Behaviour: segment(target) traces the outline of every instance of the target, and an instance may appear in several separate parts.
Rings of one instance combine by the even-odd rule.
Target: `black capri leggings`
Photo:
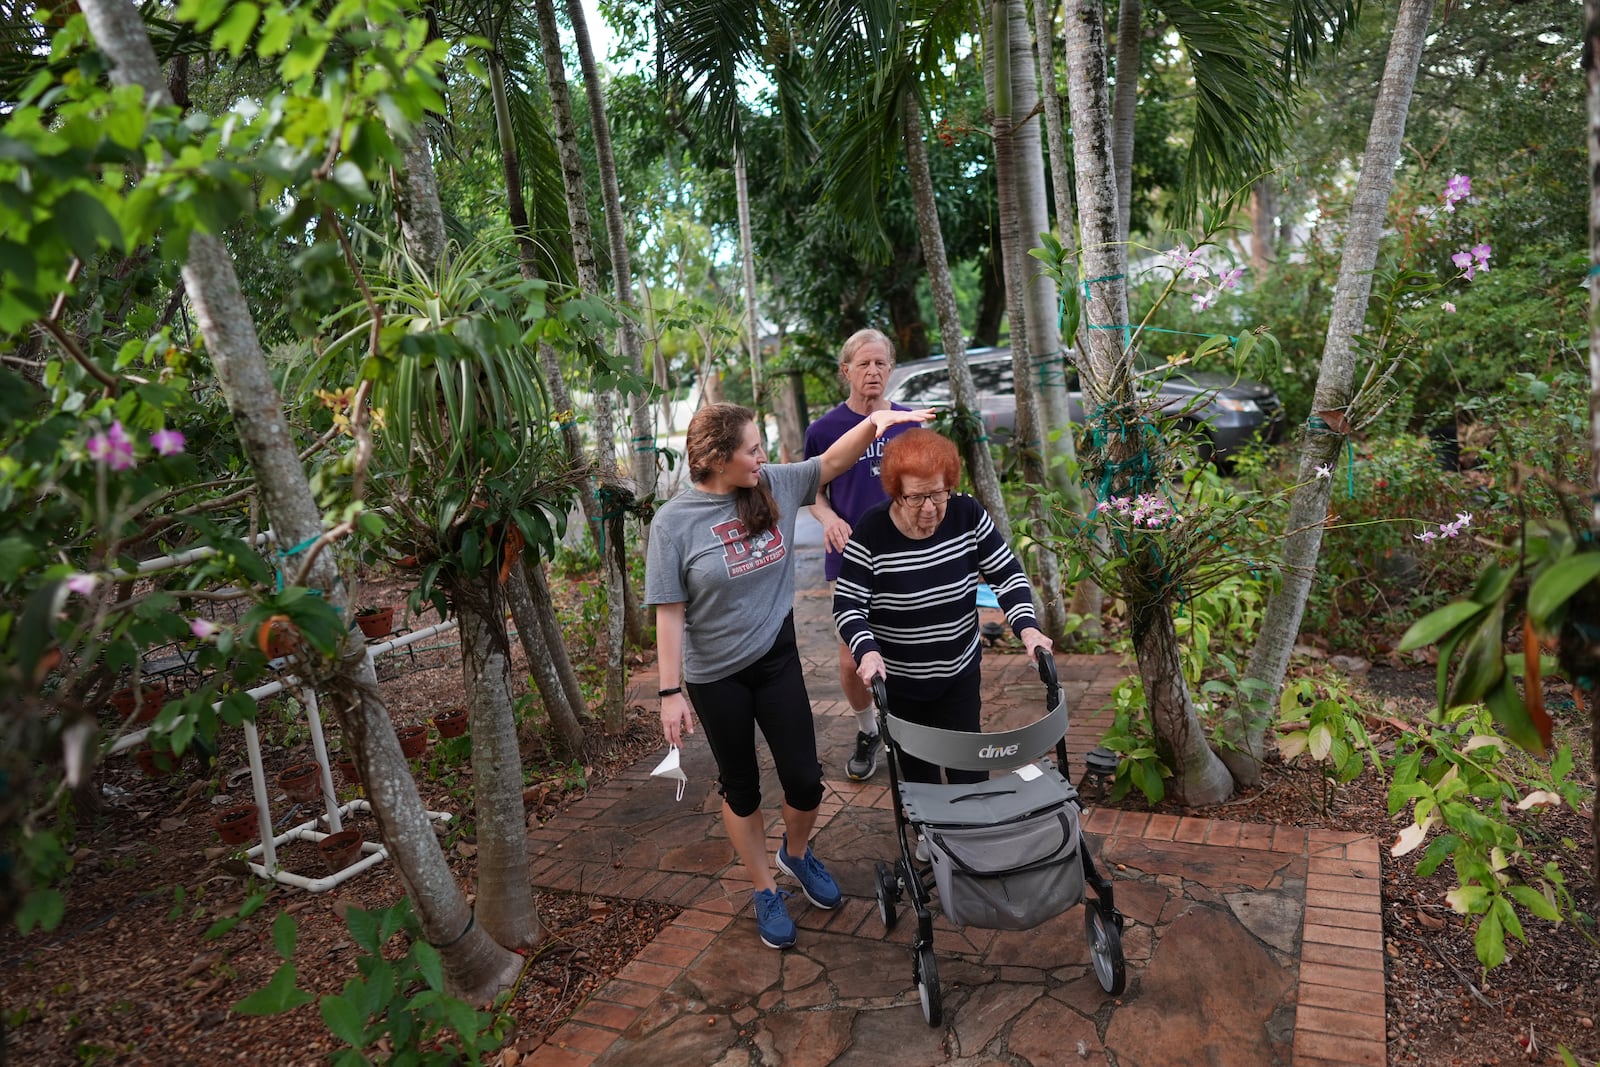
[[[720,791],[734,815],[743,818],[759,810],[761,798],[760,775],[755,743],[755,730],[758,725],[773,755],[786,803],[800,812],[817,809],[824,793],[812,714],[796,644],[792,612],[785,620],[770,649],[754,663],[729,676],[706,683],[686,682],[686,688],[718,766]]]
[[[914,700],[897,694],[895,680],[891,677],[886,681],[891,711],[898,717],[917,724],[965,732],[981,731],[981,671],[975,666],[952,680],[948,689],[937,700]],[[901,780],[908,782],[941,784],[941,772],[949,784],[971,784],[988,780],[988,772],[944,768],[902,752],[900,756]]]

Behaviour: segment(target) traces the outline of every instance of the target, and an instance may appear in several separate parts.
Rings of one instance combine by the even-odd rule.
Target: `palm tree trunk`
[[[1340,271],[1312,405],[1313,412],[1347,409],[1352,397],[1356,358],[1353,337],[1363,328],[1395,167],[1401,150],[1408,111],[1434,0],[1402,0],[1379,90],[1341,255]],[[1304,441],[1282,559],[1282,586],[1268,600],[1262,627],[1245,675],[1265,684],[1264,693],[1276,693],[1283,680],[1314,575],[1333,481],[1316,477],[1317,466],[1333,466],[1346,439],[1330,430],[1308,433]],[[1227,735],[1233,750],[1226,756],[1236,779],[1248,785],[1259,779],[1259,765],[1265,754],[1265,728],[1273,702],[1264,700],[1228,724]]]
[[[352,635],[341,650],[334,686],[342,732],[360,767],[384,841],[429,941],[440,946],[449,991],[474,1003],[485,1003],[515,982],[524,961],[470,921],[473,916],[443,857],[371,673],[360,638]],[[297,544],[322,534],[321,516],[283,416],[281,404],[229,254],[216,236],[193,233],[183,274],[207,348],[280,543]],[[82,0],[81,6],[97,46],[111,62],[113,84],[142,86],[152,103],[169,103],[157,60],[137,9],[123,0]],[[330,552],[315,559],[308,579],[341,611],[350,611],[349,594]]]
[[[625,363],[637,378],[645,377],[635,315],[637,308],[633,290],[630,252],[602,86],[596,65],[581,0],[567,0],[566,7],[577,47],[589,111],[602,192],[614,287],[618,301],[624,311],[618,337]],[[656,495],[659,472],[654,414],[649,393],[642,391],[634,393],[629,406],[632,448],[631,465],[635,496],[645,500]],[[636,646],[643,643],[642,626],[635,633],[636,612],[628,611],[630,639]],[[648,524],[640,524],[641,544],[648,544]]]
[[[1127,242],[1129,238],[1131,211],[1131,193],[1135,139],[1135,120],[1142,40],[1141,34],[1142,0],[1120,0],[1118,11],[1115,76],[1116,86],[1113,102],[1112,158],[1115,170],[1118,199],[1118,232],[1120,240]]]
[[[530,949],[543,940],[544,930],[537,914],[528,868],[526,811],[522,791],[522,762],[511,698],[509,655],[502,598],[493,571],[479,577],[452,582],[452,601],[460,621],[464,680],[469,697],[477,845],[478,892],[475,904],[476,921],[501,945],[515,949]]]
[[[1060,6],[1047,0],[1035,2],[1035,42],[1046,125],[1049,166],[1054,202],[1057,236],[1069,258],[1076,259],[1078,252],[1077,223],[1071,195],[1072,179],[1067,164],[1062,112],[1054,59],[1054,13]],[[1070,611],[1081,619],[1077,634],[1092,641],[1103,637],[1102,615],[1104,604],[1103,590],[1094,578],[1085,576],[1074,586]],[[1085,352],[1088,347],[1074,338],[1061,338],[1056,341],[1063,349],[1062,373],[1077,362],[1077,353],[1068,351],[1069,346],[1077,342],[1077,352]],[[1076,459],[1076,444],[1068,433],[1066,455]],[[1069,416],[1065,412],[1056,426],[1070,426]],[[1081,505],[1082,488],[1074,485]]]
[[[1585,0],[1584,9],[1585,34],[1583,59],[1587,88],[1589,157],[1591,169],[1589,214],[1591,263],[1600,263],[1600,198],[1600,0]],[[1597,482],[1591,519],[1591,531],[1600,531],[1600,286],[1590,284],[1590,332],[1589,355],[1591,382],[1591,475]],[[1600,745],[1594,742],[1600,735],[1600,700],[1592,689],[1586,693],[1590,720],[1591,781],[1600,781]],[[1600,804],[1591,803],[1591,868],[1596,886],[1600,888]]]
[[[902,99],[904,141],[915,211],[932,298],[945,351],[955,410],[964,420],[978,411],[977,391],[965,355],[965,340],[959,316],[935,199],[918,102],[909,92]],[[970,439],[964,436],[961,442],[974,492],[1007,544],[1012,543],[1012,532],[993,458],[985,438]]]
[[[1070,101],[1086,284],[1090,293],[1083,312],[1090,346],[1084,404],[1106,438],[1100,445],[1114,462],[1121,463],[1146,444],[1134,418],[1134,432],[1116,431],[1121,419],[1102,419],[1101,407],[1133,410],[1136,400],[1128,368],[1134,353],[1124,350],[1121,339],[1128,320],[1125,280],[1127,249],[1120,239],[1109,131],[1103,15],[1101,0],[1070,0],[1065,21]],[[1160,563],[1152,553],[1139,553],[1123,570],[1123,589],[1134,624],[1135,645],[1153,727],[1173,773],[1172,792],[1193,806],[1216,803],[1231,795],[1229,771],[1207,745],[1179,665],[1178,645]],[[1155,490],[1155,486],[1129,486],[1123,474],[1117,483],[1100,487],[1100,497]]]
[[[1042,161],[1037,125],[1025,120],[1022,132],[1014,125],[1018,85],[1034,85],[1031,71],[1032,47],[1022,0],[992,0],[992,41],[988,65],[992,67],[993,119],[998,206],[1005,272],[1016,412],[1015,434],[1025,478],[1030,486],[1045,486],[1052,473],[1040,400],[1040,383],[1032,353],[1055,352],[1059,342],[1044,350],[1034,348],[1036,338],[1056,335],[1053,284],[1048,298],[1047,327],[1036,323],[1042,308],[1029,296],[1033,283],[1024,249],[1034,242],[1024,237],[1026,225],[1049,226],[1043,215]],[[1043,629],[1059,640],[1065,637],[1067,622],[1058,562],[1051,552],[1041,549],[1033,560]],[[1046,525],[1042,497],[1033,492],[1027,502],[1031,520],[1040,530]],[[1022,178],[1023,171],[1040,173],[1038,184]],[[1063,397],[1061,416],[1070,436]],[[1036,89],[1022,98],[1030,102],[1036,98]]]
[[[553,618],[547,622],[540,618],[526,575],[526,561],[520,561],[512,567],[506,586],[506,597],[536,687],[563,756],[569,759],[582,757],[586,746],[583,729],[563,682],[563,673],[557,665],[558,660],[565,664],[566,674],[573,674],[564,644],[558,642],[553,646],[547,641],[546,632],[559,632],[559,626]],[[577,689],[576,675],[572,686]]]
[[[625,690],[624,640],[627,603],[625,592],[627,573],[616,565],[616,553],[606,552],[607,522],[618,505],[607,503],[608,488],[617,476],[612,396],[607,390],[595,389],[592,394],[596,457],[599,480],[598,509],[586,509],[599,551],[607,602],[607,666],[602,718],[608,732],[620,732],[623,726]],[[593,253],[582,163],[552,0],[534,0],[534,9],[540,37],[568,211],[579,286],[585,292],[598,294],[600,286]]]

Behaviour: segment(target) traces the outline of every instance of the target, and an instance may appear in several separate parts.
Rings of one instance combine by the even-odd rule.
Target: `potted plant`
[[[442,710],[433,716],[432,720],[441,738],[452,738],[461,736],[467,731],[469,723],[468,711],[465,707],[457,706]]]
[[[362,852],[364,842],[359,831],[352,829],[345,829],[322,838],[317,843],[318,850],[329,873],[334,874],[342,870],[356,860]]]
[[[383,637],[391,632],[395,607],[391,605],[382,607],[366,606],[359,609],[356,615],[356,621],[364,636],[368,639]]]
[[[310,802],[318,798],[321,788],[321,765],[313,760],[291,765],[279,773],[277,780],[278,785],[294,802]]]
[[[147,745],[136,750],[135,756],[140,769],[146,776],[157,779],[168,777],[176,772],[180,758],[170,751],[157,749]]]
[[[353,757],[342,757],[337,759],[336,766],[345,785],[356,786],[361,785],[361,779],[359,769]]]
[[[130,686],[113,691],[108,697],[108,702],[119,720],[126,720],[131,717],[138,722],[146,722],[154,719],[166,701],[168,693],[166,687],[158,683],[144,683],[136,690]]]
[[[416,724],[397,728],[396,732],[403,755],[408,759],[418,758],[426,751],[428,743],[428,731],[425,725]]]
[[[257,836],[259,808],[253,803],[242,803],[224,809],[216,814],[212,819],[213,826],[225,844],[237,846],[251,840]]]

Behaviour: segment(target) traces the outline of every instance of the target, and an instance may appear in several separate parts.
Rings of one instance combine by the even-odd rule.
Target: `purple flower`
[[[1458,174],[1449,179],[1446,184],[1443,196],[1445,211],[1454,213],[1454,204],[1465,199],[1471,194],[1471,182],[1468,176]]]
[[[65,584],[69,591],[80,596],[87,596],[91,594],[97,585],[99,580],[96,575],[85,573],[78,573],[67,578]]]
[[[1453,264],[1462,271],[1467,281],[1472,280],[1478,265],[1469,251],[1461,251],[1454,254],[1451,258]]]
[[[183,453],[185,445],[185,437],[180,431],[163,428],[150,435],[150,442],[152,447],[158,455],[167,456]]]
[[[135,464],[133,453],[133,442],[124,431],[120,421],[114,421],[107,431],[95,434],[90,437],[87,447],[89,455],[95,460],[105,463],[109,469],[116,471],[132,468]]]
[[[1477,263],[1478,269],[1488,270],[1488,260],[1491,253],[1491,246],[1487,244],[1481,244],[1473,246],[1470,250],[1470,253]]]
[[[203,640],[211,639],[222,629],[210,620],[203,618],[195,618],[190,621],[190,628],[193,635],[197,638]]]
[[[1446,301],[1441,304],[1441,308],[1444,312],[1454,314],[1457,310],[1457,306],[1452,302]]]
[[[1427,530],[1422,533],[1414,535],[1415,539],[1425,542],[1430,542],[1436,539],[1438,535],[1434,530]]]
[[[1192,294],[1191,299],[1197,311],[1205,311],[1211,306],[1214,299],[1214,292],[1201,293],[1197,293]]]
[[[1221,273],[1217,283],[1219,289],[1228,290],[1236,287],[1244,271],[1244,267],[1236,267]]]

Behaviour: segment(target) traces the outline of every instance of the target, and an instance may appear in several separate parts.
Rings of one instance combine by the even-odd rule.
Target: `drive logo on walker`
[[[774,528],[765,531],[753,538],[748,537],[742,520],[734,519],[712,525],[713,533],[723,545],[724,561],[730,578],[738,577],[782,560],[786,554],[786,547],[780,532]]]
[[[997,759],[1015,756],[1019,750],[1020,745],[1015,744],[1006,746],[1000,746],[988,745],[978,751],[977,756],[984,759]]]

